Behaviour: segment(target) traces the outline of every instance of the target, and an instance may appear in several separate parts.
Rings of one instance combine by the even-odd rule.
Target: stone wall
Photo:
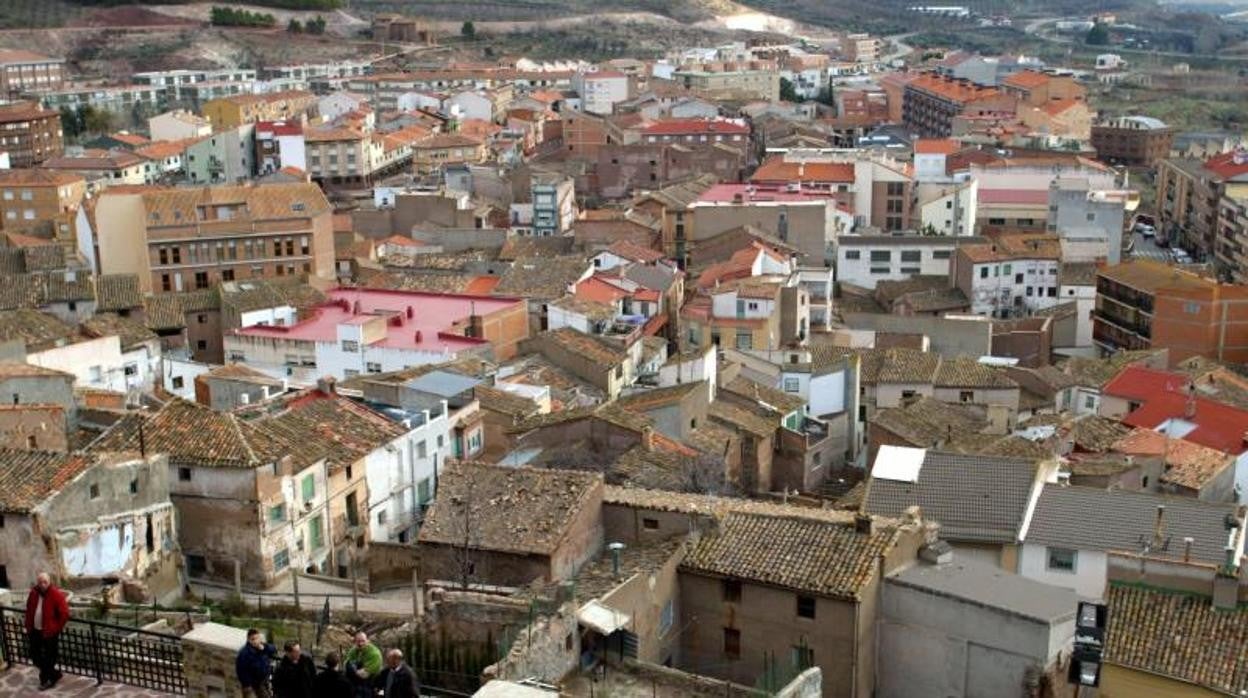
[[[214,623],[203,623],[182,636],[188,698],[241,698],[242,694],[234,670],[236,653],[246,643],[246,630]]]
[[[407,586],[411,584],[413,572],[416,568],[417,558],[416,550],[412,545],[374,541],[369,544],[367,558],[367,570],[369,590],[374,591],[381,589]]]
[[[576,669],[580,652],[579,634],[577,630],[576,605],[571,601],[559,607],[556,612],[538,617],[519,633],[506,656],[483,672],[483,681],[496,679],[515,680],[534,678],[547,683],[558,683],[561,678]]]

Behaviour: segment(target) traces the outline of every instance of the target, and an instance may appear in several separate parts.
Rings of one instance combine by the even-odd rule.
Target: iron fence
[[[183,646],[178,637],[97,621],[74,618],[69,621],[59,638],[58,668],[63,672],[95,678],[97,683],[114,682],[174,694],[186,694],[186,684],[183,666]],[[0,648],[7,663],[31,664],[24,624],[25,610],[0,605]]]

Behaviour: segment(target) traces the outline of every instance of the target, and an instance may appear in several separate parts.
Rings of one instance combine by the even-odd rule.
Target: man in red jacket
[[[47,573],[40,573],[28,596],[25,617],[25,628],[27,632],[29,655],[32,661],[40,669],[40,689],[45,690],[55,685],[62,678],[62,673],[56,669],[59,635],[69,619],[69,607],[64,593],[52,583]]]

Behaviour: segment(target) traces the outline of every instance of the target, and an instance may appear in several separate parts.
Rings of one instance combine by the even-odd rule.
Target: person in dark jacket
[[[313,685],[313,695],[317,698],[353,698],[353,688],[350,682],[344,674],[338,670],[340,659],[337,654],[331,652],[324,658],[325,668],[317,676]]]
[[[25,613],[25,628],[28,640],[28,652],[33,664],[39,668],[40,689],[45,690],[55,685],[62,677],[62,673],[57,669],[59,636],[69,619],[69,607],[64,593],[52,583],[48,573],[39,573],[28,595]]]
[[[272,681],[274,692],[277,698],[313,698],[313,683],[316,677],[316,670],[312,657],[302,654],[301,645],[296,641],[288,641],[284,646],[284,655],[274,672]]]
[[[420,683],[412,670],[403,660],[403,653],[397,649],[392,649],[387,652],[385,657],[386,667],[377,678],[376,688],[382,689],[384,698],[420,698]]]
[[[242,689],[243,695],[248,698],[272,698],[272,691],[269,683],[273,660],[277,654],[275,648],[266,642],[259,630],[252,628],[247,631],[247,643],[240,649],[236,659],[236,674]]]

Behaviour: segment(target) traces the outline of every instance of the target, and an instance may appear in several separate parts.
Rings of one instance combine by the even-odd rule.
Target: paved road
[[[0,696],[15,698],[33,698],[39,696],[45,696],[93,698],[159,698],[166,693],[117,684],[106,683],[97,687],[94,679],[66,674],[53,691],[49,692],[38,691],[38,672],[35,668],[25,665],[18,665],[5,671],[0,671]]]
[[[1133,233],[1134,245],[1131,256],[1136,258],[1151,259],[1159,261],[1170,261],[1170,253],[1168,249],[1157,246],[1153,238],[1147,238],[1138,233]]]

